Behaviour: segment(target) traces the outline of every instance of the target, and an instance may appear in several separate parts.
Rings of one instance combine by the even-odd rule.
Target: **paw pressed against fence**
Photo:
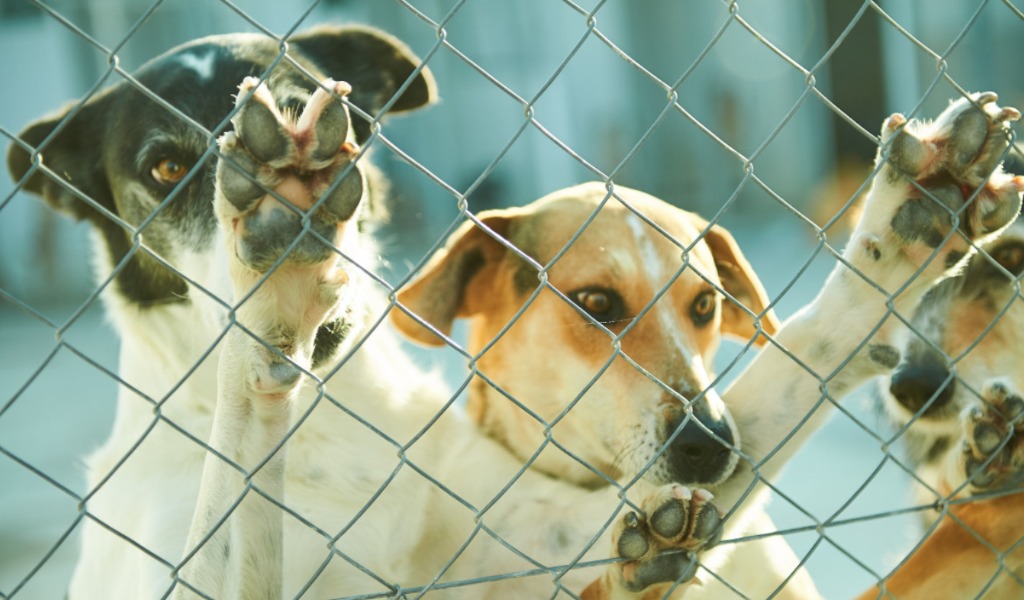
[[[39,75],[25,91],[25,116],[0,115],[13,185],[0,202],[0,238],[17,239],[16,217],[45,214],[31,195],[89,225],[96,278],[80,290],[5,247],[0,276],[5,349],[14,347],[0,402],[0,598],[69,597],[277,598],[517,597],[616,598],[1018,598],[1024,589],[1020,278],[1024,253],[1014,129],[1024,95],[998,61],[1012,60],[1024,15],[1010,0],[940,11],[924,4],[762,8],[732,1],[685,8],[672,3],[294,2],[277,5],[125,1],[108,5],[34,1],[0,28],[88,46],[76,68],[90,84],[61,112],[40,118]],[[120,343],[82,333],[101,302]],[[53,443],[49,430],[88,432],[90,443]],[[36,359],[33,324],[58,336]],[[83,244],[58,260],[82,268]],[[116,414],[95,410],[116,397]],[[46,414],[55,395],[64,414]]]

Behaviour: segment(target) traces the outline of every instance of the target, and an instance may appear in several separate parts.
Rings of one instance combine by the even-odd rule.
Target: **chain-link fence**
[[[879,122],[893,111],[924,119],[970,91],[996,90],[1003,106],[1024,106],[1024,86],[1016,75],[1024,13],[1011,0],[967,2],[677,2],[295,1],[274,3],[183,0],[53,1],[0,0],[0,73],[4,78],[0,138],[11,144],[28,123],[72,100],[72,117],[109,86],[124,81],[182,124],[202,130],[210,144],[197,154],[212,162],[218,129],[199,125],[170,99],[178,92],[132,76],[145,61],[179,43],[204,35],[248,30],[278,44],[318,23],[361,23],[384,30],[408,45],[436,79],[440,101],[422,111],[367,127],[364,143],[387,185],[387,222],[376,234],[384,265],[347,256],[371,281],[375,293],[391,300],[457,228],[489,209],[519,206],[554,190],[588,180],[643,190],[729,228],[762,282],[773,309],[784,318],[811,301],[834,266],[872,168]],[[203,396],[203,382],[213,382],[223,323],[193,323],[195,331],[155,331],[148,345],[117,339],[110,322],[124,330],[142,307],[120,305],[118,279],[136,254],[153,254],[161,269],[176,264],[140,241],[174,206],[162,201],[133,217],[92,197],[76,200],[103,212],[101,224],[62,219],[30,193],[26,177],[0,190],[0,598],[61,597],[81,554],[83,530],[102,531],[104,548],[124,546],[134,562],[112,568],[163,584],[153,595],[164,596],[177,573],[183,552],[147,545],[157,534],[132,516],[159,509],[178,530],[162,543],[181,546],[196,502],[195,490],[136,489],[134,456],[161,456],[165,437],[205,448],[208,434],[175,421],[176,402]],[[913,331],[904,356],[927,355],[941,385],[908,401],[919,414],[897,422],[876,406],[877,382],[842,399],[837,412],[779,477],[761,482],[773,492],[768,510],[774,530],[749,529],[720,544],[737,549],[783,539],[806,570],[825,597],[849,597],[879,583],[950,516],[949,489],[935,489],[934,475],[963,441],[958,413],[936,426],[928,410],[949,396],[985,399],[984,385],[999,375],[1019,390],[1019,289],[1021,235],[1011,228],[1008,245],[991,247],[970,274],[993,268],[1004,279],[983,279],[1006,294],[981,294],[973,283],[934,294],[945,317],[901,315]],[[459,411],[477,387],[487,387],[545,430],[503,486],[482,502],[466,500],[455,483],[436,473],[419,441],[441,417],[430,408],[414,435],[403,438],[340,397],[322,400],[359,440],[323,439],[323,452],[399,456],[389,469],[356,477],[360,510],[340,513],[330,527],[310,521],[288,493],[278,503],[298,550],[312,557],[285,579],[310,582],[286,589],[288,597],[312,597],[340,562],[370,582],[357,597],[415,597],[450,592],[478,598],[490,584],[544,578],[545,597],[579,597],[570,573],[585,566],[588,581],[616,560],[607,539],[621,503],[577,532],[575,514],[565,514],[563,537],[588,541],[556,565],[533,557],[538,542],[513,542],[494,521],[503,493],[527,486],[520,481],[554,452],[582,464],[577,449],[560,441],[555,422],[540,418],[492,378],[460,321],[441,348],[402,345],[401,353],[439,373],[450,388],[442,412]],[[374,502],[409,477],[430,485],[412,488],[460,505],[461,525],[436,531],[436,545],[410,547],[393,538],[375,540],[382,548],[404,548],[386,567],[415,576],[394,582],[368,558],[381,550],[349,544],[378,519],[401,524],[403,515],[374,513]],[[1024,588],[1018,554],[1024,530],[1018,508],[1004,508],[998,525],[1017,541],[1008,546],[982,541],[992,573],[983,588],[1015,598]],[[717,389],[726,389],[750,359],[751,345],[726,342],[716,358]],[[197,281],[191,273],[178,273],[183,292],[231,309],[230,281]],[[508,556],[480,572],[454,578],[460,559],[486,542],[499,544]],[[747,598],[712,559],[703,586]],[[553,333],[551,346],[531,350],[545,365],[571,361]],[[631,480],[614,465],[588,465],[611,488]],[[598,388],[612,358],[636,361],[617,346],[588,375]],[[131,246],[117,261],[105,250],[111,225]],[[484,463],[466,454],[464,472],[499,472],[504,468]],[[91,160],[109,161],[110,148],[96,144],[77,149]],[[563,409],[589,390],[561,390]],[[972,323],[937,327],[936,322],[970,314]],[[147,414],[141,425],[123,421],[129,409]],[[182,469],[178,461],[146,458],[159,468]],[[355,468],[376,463],[348,457],[337,464]],[[546,264],[539,263],[540,291],[549,290]],[[367,335],[389,323],[375,312]],[[331,480],[331,473],[307,473],[307,480]],[[427,505],[428,498],[413,498],[396,506]],[[373,111],[352,117],[365,125]]]

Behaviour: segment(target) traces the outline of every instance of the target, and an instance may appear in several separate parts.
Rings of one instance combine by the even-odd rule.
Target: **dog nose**
[[[927,404],[924,414],[943,407],[948,404],[952,396],[954,382],[949,377],[949,372],[944,364],[930,361],[922,364],[904,364],[892,375],[889,388],[890,392],[895,399],[908,410],[914,413],[919,413]]]
[[[688,419],[685,410],[680,409],[677,415],[669,420],[668,427],[669,435],[678,430],[667,451],[669,471],[673,481],[682,484],[715,483],[729,475],[733,462],[730,448],[735,444],[732,430],[724,416],[713,412],[706,399],[702,398],[694,403],[692,416]]]

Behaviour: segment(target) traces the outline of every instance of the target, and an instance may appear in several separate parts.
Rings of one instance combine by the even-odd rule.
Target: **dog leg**
[[[962,420],[964,428],[964,452],[955,481],[967,478],[973,493],[1015,490],[1019,492],[991,499],[950,503],[941,523],[928,537],[884,582],[884,588],[877,586],[861,595],[862,600],[888,597],[911,600],[945,597],[974,598],[986,590],[985,598],[1020,598],[1024,593],[1024,531],[1021,526],[1024,522],[1024,401],[999,380],[983,386],[981,406],[967,409]]]
[[[621,560],[609,566],[601,577],[586,588],[581,596],[584,600],[664,598],[675,588],[692,580],[699,568],[695,552],[713,547],[721,538],[721,518],[709,492],[699,489],[692,490],[679,485],[669,485],[658,489],[646,499],[642,506],[645,515],[630,512],[620,519],[613,533],[613,557]]]
[[[217,598],[271,599],[282,596],[282,510],[278,504],[284,501],[285,437],[290,426],[292,405],[312,364],[315,334],[320,326],[336,315],[347,278],[336,249],[364,193],[362,173],[351,165],[357,149],[349,140],[348,110],[336,96],[349,93],[348,85],[327,80],[314,92],[299,116],[281,114],[268,88],[251,77],[241,84],[233,131],[219,139],[222,158],[218,165],[215,208],[229,247],[231,278],[238,303],[232,324],[220,348],[217,398],[212,432],[202,480],[176,597],[191,596],[192,588]]]
[[[814,430],[824,422],[834,401],[869,378],[895,368],[900,356],[893,339],[900,323],[894,312],[908,319],[921,297],[935,282],[956,271],[977,244],[997,236],[1019,213],[1024,180],[1004,173],[1000,165],[1009,142],[1008,122],[1019,118],[1020,112],[995,105],[995,94],[987,93],[954,102],[933,122],[908,121],[901,115],[893,115],[883,123],[877,166],[862,217],[850,241],[817,299],[791,318],[723,396],[741,432],[744,452],[752,461],[739,467],[729,482],[714,491],[720,507],[728,508],[747,495],[755,479],[772,479]]]

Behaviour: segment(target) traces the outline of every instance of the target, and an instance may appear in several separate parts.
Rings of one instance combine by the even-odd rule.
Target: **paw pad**
[[[971,484],[976,489],[995,489],[1013,487],[1024,483],[1024,399],[1012,392],[1009,386],[1001,381],[994,381],[986,385],[982,391],[982,403],[966,411],[963,421],[964,431],[964,467]]]
[[[627,560],[612,567],[621,569],[620,577],[626,588],[632,591],[641,591],[653,585],[663,583],[685,582],[693,578],[699,565],[693,553],[713,546],[719,541],[721,534],[721,517],[712,502],[713,496],[704,490],[692,490],[679,485],[667,485],[657,491],[643,503],[646,519],[631,511],[620,520],[616,536],[615,548],[619,557]]]
[[[346,83],[326,80],[313,91],[299,115],[280,108],[267,84],[248,76],[240,86],[237,101],[238,110],[232,120],[235,129],[219,139],[221,158],[217,171],[217,214],[233,239],[235,255],[243,264],[258,272],[264,272],[280,260],[303,264],[320,263],[331,257],[341,223],[353,217],[364,193],[364,180],[358,164],[352,164],[360,150],[351,140],[351,124],[347,108],[340,99],[352,90]]]
[[[881,137],[883,144],[879,151],[882,176],[875,183],[883,190],[880,194],[895,203],[883,209],[891,231],[909,256],[916,262],[932,257],[939,248],[944,255],[966,256],[970,248],[968,240],[978,242],[1009,224],[1019,213],[1021,184],[1002,170],[1001,165],[1011,139],[1009,123],[1020,118],[1020,112],[1015,109],[998,107],[995,93],[981,93],[954,102],[933,121],[908,120],[900,114],[892,115],[883,123]],[[942,266],[947,261],[939,260],[935,263]]]

